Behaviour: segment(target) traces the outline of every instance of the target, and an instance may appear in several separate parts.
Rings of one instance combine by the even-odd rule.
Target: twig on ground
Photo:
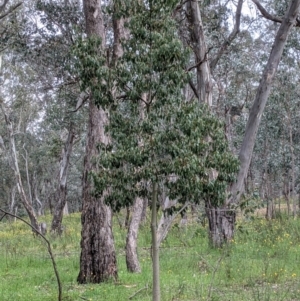
[[[148,289],[148,283],[146,286],[140,289],[132,295],[129,297],[129,300],[133,299],[134,297],[142,291],[146,289]]]

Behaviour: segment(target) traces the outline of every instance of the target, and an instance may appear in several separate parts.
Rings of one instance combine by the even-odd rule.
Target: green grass
[[[300,300],[300,220],[288,219],[283,218],[269,222],[258,218],[252,221],[240,221],[237,226],[238,230],[234,241],[228,246],[220,250],[213,250],[208,247],[207,232],[200,224],[192,223],[186,228],[181,228],[175,224],[161,248],[160,255],[162,301],[189,300],[228,300],[232,301],[251,300]],[[93,285],[77,285],[76,280],[79,268],[80,214],[74,214],[65,218],[66,231],[62,238],[57,238],[47,235],[52,245],[63,286],[63,300],[89,300],[122,301],[139,292],[131,299],[141,301],[151,300],[151,260],[149,247],[151,238],[149,225],[141,226],[139,238],[139,256],[142,268],[142,274],[130,274],[126,270],[124,246],[126,231],[115,224],[114,232],[118,257],[119,282]],[[51,263],[44,242],[38,238],[34,238],[27,226],[20,222],[10,223],[1,222],[0,227],[0,301],[48,301],[57,300],[57,286]],[[44,218],[49,222],[50,217]]]

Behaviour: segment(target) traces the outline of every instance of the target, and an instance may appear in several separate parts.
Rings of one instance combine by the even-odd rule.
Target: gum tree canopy
[[[152,188],[155,182],[161,188],[166,186],[170,199],[176,199],[182,204],[188,201],[197,203],[203,200],[216,205],[225,201],[227,184],[232,182],[238,165],[237,161],[229,151],[224,134],[222,123],[217,120],[205,105],[200,105],[197,101],[185,102],[182,90],[188,81],[186,69],[188,55],[177,35],[176,26],[172,13],[177,1],[160,1],[141,3],[134,1],[125,1],[119,10],[122,17],[130,17],[127,25],[130,33],[130,38],[123,42],[124,53],[114,69],[107,68],[103,62],[97,58],[97,51],[100,41],[91,39],[83,44],[80,51],[85,54],[82,58],[79,68],[83,74],[82,78],[84,87],[91,87],[97,106],[105,106],[109,114],[109,122],[105,130],[110,135],[109,143],[99,143],[99,154],[97,171],[93,173],[96,194],[102,195],[104,191],[109,191],[105,196],[105,201],[116,210],[131,204],[136,197],[149,197],[152,193]],[[83,73],[87,70],[93,74],[93,78]]]

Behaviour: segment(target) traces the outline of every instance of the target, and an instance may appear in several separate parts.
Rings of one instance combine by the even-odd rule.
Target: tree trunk
[[[273,80],[282,55],[283,50],[289,34],[294,24],[299,11],[300,0],[293,0],[290,4],[285,16],[277,32],[269,58],[261,79],[254,102],[252,106],[247,124],[245,133],[239,155],[240,163],[240,169],[238,174],[237,181],[233,186],[231,192],[232,196],[228,201],[228,203],[233,203],[237,204],[244,190],[244,181],[247,175],[252,156],[254,146],[257,132],[266,103],[269,96]]]
[[[158,188],[158,184],[153,182],[152,210],[151,226],[152,240],[152,258],[153,278],[152,299],[154,301],[160,301],[160,282],[159,261],[159,246],[157,242],[157,202]]]
[[[62,221],[65,205],[66,207],[67,195],[67,179],[70,157],[73,146],[75,134],[72,123],[69,130],[68,137],[61,155],[60,167],[59,180],[59,185],[57,195],[57,202],[54,209],[53,217],[51,227],[51,231],[62,235]]]
[[[268,198],[267,201],[266,219],[269,220],[273,219],[275,215],[275,211],[273,199],[272,198]]]
[[[291,116],[291,112],[288,112],[289,130],[290,146],[291,158],[291,196],[293,207],[293,217],[296,218],[297,216],[297,203],[295,195],[295,156],[294,151],[293,132]]]
[[[141,217],[143,209],[143,199],[138,197],[137,197],[132,208],[132,215],[128,230],[126,242],[126,260],[127,270],[130,272],[136,273],[140,273],[141,271],[137,253],[137,241],[139,226],[141,221]]]
[[[1,104],[2,100],[0,100],[1,108],[2,111],[4,115],[7,128],[9,136],[10,146],[10,163],[11,167],[14,172],[15,179],[18,192],[22,203],[29,217],[31,224],[33,228],[33,232],[36,233],[34,229],[39,230],[39,226],[37,218],[33,207],[30,199],[25,192],[20,171],[19,168],[19,161],[16,147],[15,142],[13,126],[13,124],[9,117],[6,113],[4,107],[5,106]]]
[[[137,245],[138,231],[140,223],[142,218],[143,210],[143,206],[144,200],[138,197],[135,200],[134,205],[132,209],[132,217],[128,228],[128,232],[126,242],[126,258],[127,270],[131,272],[135,272],[137,273],[141,272],[140,264],[139,264],[137,252]],[[145,103],[140,101],[139,108],[139,115],[142,120],[145,118]],[[147,102],[147,93],[144,93],[140,96]],[[139,147],[142,147],[143,143],[143,139],[139,139]]]
[[[109,139],[105,132],[105,127],[108,121],[107,114],[100,106],[99,110],[95,105],[93,99],[90,99],[89,106],[89,117],[87,138],[86,153],[84,162],[83,183],[83,204],[81,220],[82,225],[81,240],[80,271],[77,280],[80,283],[99,283],[107,280],[111,278],[117,279],[117,266],[112,229],[112,215],[111,210],[104,202],[103,197],[97,198],[92,194],[93,186],[91,182],[90,171],[97,172],[97,167],[94,158],[99,155],[97,149],[97,144],[102,143],[107,144]],[[104,26],[100,0],[86,0],[83,2],[86,21],[86,32],[89,37],[94,35],[101,38],[103,49],[105,46],[105,28]]]
[[[82,221],[81,244],[80,271],[77,280],[80,284],[89,283],[100,283],[112,279],[117,280],[117,267],[111,221],[112,221],[111,209],[103,203],[103,199],[97,199],[92,196],[89,196],[89,202],[85,202],[82,214],[81,223]]]
[[[187,203],[177,212],[172,214],[172,215],[166,213],[165,211],[178,203],[177,202],[176,200],[169,201],[169,197],[162,196],[164,197],[164,203],[162,204],[162,208],[163,212],[157,227],[157,242],[159,247],[163,240],[165,240],[173,222],[177,216],[185,210],[189,204]]]
[[[141,223],[144,223],[146,220],[147,216],[148,200],[149,199],[145,199],[143,203],[143,205],[141,217]]]
[[[103,110],[96,107],[93,101],[90,101],[89,106],[88,138],[84,163],[83,186],[83,204],[81,220],[82,225],[81,240],[80,271],[77,280],[80,283],[98,283],[103,282],[111,278],[117,279],[117,272],[116,257],[114,245],[114,240],[112,230],[112,213],[110,208],[104,202],[103,197],[97,198],[92,194],[93,187],[91,182],[90,171],[96,171],[97,169],[93,158],[98,155],[96,147],[98,142],[107,143],[109,138],[104,134],[104,129],[107,118],[106,114]]]
[[[163,212],[159,221],[157,229],[157,237],[158,245],[160,245],[162,241],[166,238],[168,232],[174,219],[177,215],[176,214],[170,215],[171,214],[166,214],[165,211],[175,205],[176,205],[177,201],[170,201],[169,197],[164,195],[163,196],[164,199],[161,207]]]
[[[212,247],[217,248],[222,247],[225,243],[229,242],[233,239],[235,226],[236,216],[235,210],[231,209],[228,206],[218,207],[213,206],[207,202],[205,208],[208,219],[209,225],[209,242]]]
[[[205,42],[204,29],[202,22],[198,1],[191,0],[187,2],[187,14],[191,30],[191,39],[192,47],[195,57],[195,64],[197,72],[197,87],[198,101],[201,103],[207,103],[210,107],[212,104],[212,84],[210,68],[209,64],[207,47]]]

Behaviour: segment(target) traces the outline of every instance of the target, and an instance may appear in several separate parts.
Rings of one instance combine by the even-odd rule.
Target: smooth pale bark
[[[127,237],[126,242],[126,262],[128,271],[137,273],[141,272],[140,264],[139,264],[137,252],[137,242],[139,226],[142,218],[143,210],[143,203],[144,203],[143,199],[137,197],[132,208],[132,217],[128,229]],[[145,103],[140,101],[139,108],[139,115],[142,120],[145,118]],[[147,93],[143,93],[142,98],[146,103],[147,99]],[[143,139],[139,139],[139,147],[142,147],[143,143]]]
[[[195,65],[197,72],[197,85],[196,89],[198,97],[199,103],[207,103],[210,107],[212,104],[212,84],[211,75],[208,57],[208,52],[205,40],[204,31],[198,2],[193,0],[189,0],[186,5],[188,14],[187,14],[191,30],[191,44],[195,57]]]
[[[137,242],[139,225],[140,225],[143,208],[143,199],[138,197],[137,197],[132,208],[132,215],[128,230],[126,241],[126,260],[127,270],[130,272],[139,273],[141,272],[141,268],[139,262],[137,252]]]
[[[161,207],[163,212],[158,224],[157,231],[157,241],[159,246],[166,237],[168,232],[172,224],[172,223],[177,215],[178,214],[169,215],[171,214],[165,214],[165,212],[164,211],[170,208],[175,205],[176,205],[177,201],[171,201],[168,196],[164,197],[163,203]]]
[[[143,205],[141,217],[141,223],[144,223],[147,219],[147,213],[148,203],[148,199],[145,199],[143,203]]]
[[[282,55],[283,50],[290,32],[296,21],[296,18],[299,12],[300,0],[293,0],[290,4],[285,16],[277,32],[269,58],[261,79],[256,95],[255,99],[250,112],[242,145],[239,153],[240,169],[238,174],[237,181],[233,186],[231,190],[232,197],[227,200],[227,204],[237,204],[244,190],[244,181],[247,175],[251,160],[256,137],[258,129],[265,106],[270,93],[273,80]]]
[[[86,152],[84,162],[83,185],[83,203],[81,221],[82,225],[81,238],[80,272],[76,280],[80,283],[99,283],[112,278],[117,279],[117,266],[113,235],[112,230],[112,213],[110,208],[104,202],[103,197],[97,198],[92,194],[93,187],[90,176],[91,171],[97,172],[97,167],[94,158],[98,156],[97,145],[99,143],[108,144],[109,138],[105,133],[105,127],[108,121],[107,114],[100,106],[99,110],[95,105],[92,96],[89,102],[89,115]],[[100,0],[85,0],[83,3],[86,22],[86,32],[88,36],[96,36],[101,38],[103,49],[105,45],[105,31]]]
[[[162,208],[163,212],[158,224],[157,231],[157,243],[159,247],[163,240],[165,240],[172,225],[172,224],[178,215],[180,214],[188,207],[189,203],[186,203],[180,210],[175,213],[171,214],[167,214],[165,211],[174,206],[177,204],[177,200],[169,200],[169,197],[164,197],[164,201],[162,205]]]
[[[33,232],[37,232],[33,229],[39,230],[39,226],[35,211],[33,207],[30,199],[27,195],[24,188],[21,175],[19,168],[19,162],[18,155],[15,143],[14,135],[13,124],[9,117],[6,113],[1,99],[0,100],[1,110],[2,110],[5,120],[8,132],[10,144],[10,165],[14,173],[17,188],[19,196],[24,207],[29,217],[33,231]]]
[[[67,197],[67,178],[69,166],[70,157],[72,150],[74,142],[75,134],[74,129],[71,123],[69,130],[68,137],[64,147],[62,151],[60,163],[59,180],[57,195],[57,202],[54,209],[52,222],[51,227],[51,231],[60,234],[62,233],[62,221],[66,205]]]
[[[152,263],[153,273],[152,300],[155,301],[160,301],[160,288],[159,255],[159,246],[157,242],[157,203],[158,189],[158,185],[157,183],[153,183],[152,202],[152,212],[151,223],[152,245]]]

